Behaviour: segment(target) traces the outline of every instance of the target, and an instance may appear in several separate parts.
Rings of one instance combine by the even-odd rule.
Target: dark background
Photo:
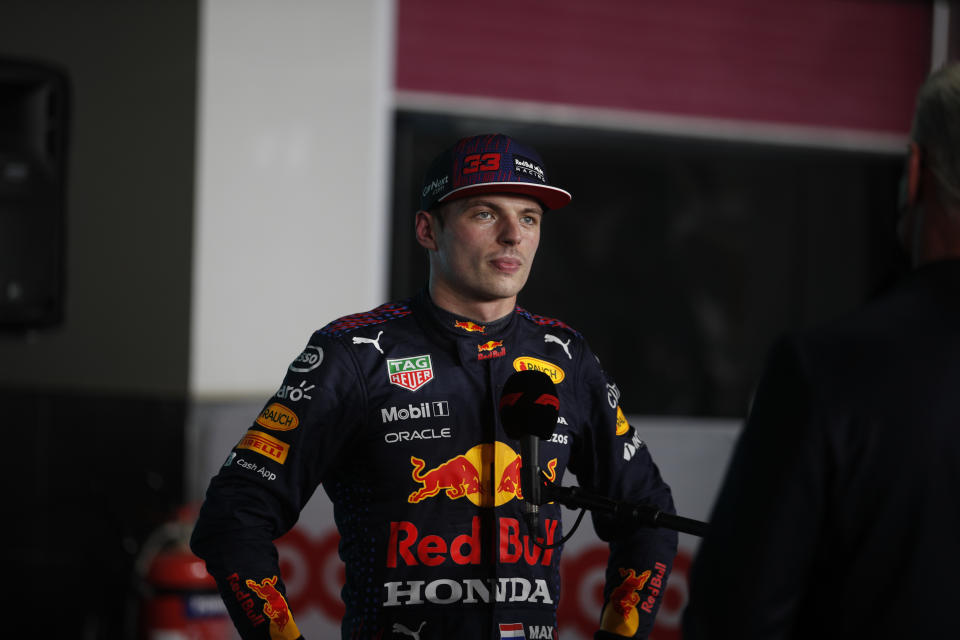
[[[84,639],[134,638],[139,582],[133,566],[151,532],[172,517],[184,498],[196,105],[198,9],[194,0],[139,3],[4,0],[0,5],[0,63],[6,71],[0,114],[16,118],[15,131],[0,130],[0,250],[0,426],[6,439],[4,469],[12,484],[8,492],[6,574],[10,579],[7,622],[0,636]],[[36,99],[12,70],[13,62],[57,69],[67,77],[69,114]],[[11,159],[32,161],[31,182],[14,181],[3,170]],[[14,278],[29,286],[20,306],[7,294]]]
[[[572,204],[545,217],[541,242],[530,280],[518,299],[520,305],[536,313],[559,318],[581,332],[622,389],[624,410],[629,414],[743,417],[769,343],[784,330],[806,327],[845,313],[889,285],[906,267],[895,236],[896,198],[902,160],[891,155],[708,140],[402,112],[396,118],[394,212],[390,286],[393,299],[409,295],[426,283],[427,260],[412,231],[425,168],[434,155],[462,136],[498,132],[516,137],[541,152],[550,182],[573,193]]]

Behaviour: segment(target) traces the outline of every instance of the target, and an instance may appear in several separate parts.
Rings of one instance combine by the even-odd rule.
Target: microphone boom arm
[[[553,501],[573,509],[584,509],[609,515],[621,520],[654,527],[661,527],[702,537],[708,532],[708,523],[664,512],[658,508],[650,505],[636,504],[615,500],[588,492],[576,486],[565,487],[556,484],[541,476],[542,482],[540,496],[541,504]]]

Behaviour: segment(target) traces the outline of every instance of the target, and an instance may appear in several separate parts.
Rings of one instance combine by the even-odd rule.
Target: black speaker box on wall
[[[62,322],[64,313],[67,156],[70,101],[69,77],[63,70],[47,63],[0,58],[0,329],[26,329],[52,326]]]

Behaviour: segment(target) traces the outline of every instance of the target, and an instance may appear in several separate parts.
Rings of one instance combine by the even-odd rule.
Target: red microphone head
[[[532,370],[524,370],[512,374],[507,380],[501,395],[499,410],[502,426],[508,437],[515,439],[531,434],[541,439],[548,439],[555,429],[559,412],[559,401],[553,381],[543,372]]]

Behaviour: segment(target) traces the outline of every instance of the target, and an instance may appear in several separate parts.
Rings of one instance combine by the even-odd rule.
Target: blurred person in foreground
[[[957,578],[960,574],[960,202],[960,65],[952,64],[932,74],[919,90],[902,186],[898,233],[914,267],[902,283],[854,314],[832,325],[782,338],[772,350],[712,514],[710,533],[704,538],[692,568],[689,601],[684,617],[684,638],[959,638]]]
[[[620,500],[650,504],[673,514],[672,495],[642,441],[619,409],[619,391],[578,332],[557,320],[533,314],[516,305],[538,247],[542,223],[570,201],[570,194],[549,184],[539,154],[505,135],[466,137],[438,157],[426,174],[414,234],[429,256],[429,282],[416,297],[338,319],[315,332],[290,366],[281,385],[210,483],[191,546],[207,563],[242,638],[296,638],[301,635],[289,606],[273,541],[293,527],[302,508],[320,483],[332,500],[346,574],[342,637],[440,639],[557,638],[560,549],[539,548],[533,540],[555,545],[562,536],[559,504],[542,504],[536,533],[522,519],[519,443],[506,435],[497,411],[505,381],[517,371],[538,369],[552,378],[560,405],[554,433],[539,445],[539,465],[558,482],[569,468],[584,489]],[[661,601],[677,546],[676,532],[621,523],[599,515],[593,519],[598,535],[611,545],[598,638],[647,637]]]

